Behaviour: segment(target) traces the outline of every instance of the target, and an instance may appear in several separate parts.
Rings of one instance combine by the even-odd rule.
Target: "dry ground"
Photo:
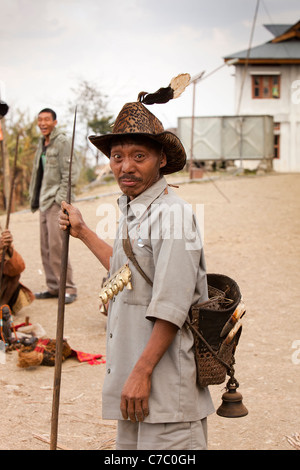
[[[283,175],[274,174],[266,176],[248,176],[224,177],[214,182],[183,184],[175,191],[191,204],[205,204],[205,250],[208,271],[226,274],[235,279],[240,286],[247,308],[243,331],[237,353],[236,375],[249,415],[238,419],[221,418],[215,414],[209,417],[209,449],[214,450],[291,450],[286,437],[300,431],[299,413],[300,405],[300,355],[292,346],[300,343],[299,313],[300,299],[299,284],[300,262],[300,175]],[[17,368],[17,352],[6,354],[6,364],[0,366],[0,407],[1,411],[0,432],[0,450],[47,450],[50,446],[38,437],[49,440],[52,402],[54,368],[41,366],[27,370]],[[63,365],[62,375],[58,441],[62,447],[74,450],[114,449],[115,423],[101,421],[101,388],[106,365],[89,365],[69,358]],[[80,296],[74,304],[66,306],[64,331],[71,348],[91,353],[105,353],[105,318],[98,311],[98,293],[104,270],[93,256],[79,240],[70,239],[70,255]],[[46,288],[39,251],[39,230],[38,215],[25,211],[12,214],[10,228],[14,236],[15,246],[25,259],[26,269],[21,280],[35,292]],[[56,337],[57,300],[36,301],[14,319],[16,324],[22,322],[27,314],[32,323],[40,323],[51,339]],[[102,203],[116,204],[118,188],[114,185],[94,189],[94,194],[103,194],[101,198],[77,201],[77,205],[91,228],[95,229],[100,219],[96,211]],[[216,408],[220,404],[224,385],[210,387]]]

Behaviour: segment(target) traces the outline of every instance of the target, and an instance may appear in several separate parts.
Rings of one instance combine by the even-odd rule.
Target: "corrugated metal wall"
[[[273,154],[274,139],[273,132],[273,116],[220,116],[216,117],[194,117],[193,144],[193,159],[198,160],[223,160],[252,159],[272,158]],[[178,135],[184,145],[188,159],[190,159],[192,143],[192,118],[188,117],[183,117],[178,119]]]

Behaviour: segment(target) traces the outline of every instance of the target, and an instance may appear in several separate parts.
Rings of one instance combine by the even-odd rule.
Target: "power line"
[[[245,63],[244,68],[243,75],[240,92],[239,100],[237,110],[237,115],[239,115],[240,114],[240,110],[243,93],[244,85],[245,82],[248,65],[250,53],[252,47],[252,43],[254,32],[257,17],[259,6],[260,0],[257,0],[254,17],[253,19],[251,32],[247,54]]]

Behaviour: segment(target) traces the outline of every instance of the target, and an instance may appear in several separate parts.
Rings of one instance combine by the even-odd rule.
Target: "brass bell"
[[[103,304],[107,304],[109,299],[108,300],[108,296],[107,294],[104,290],[100,293],[99,297],[101,300]]]
[[[127,286],[128,289],[132,289],[131,278],[131,272],[129,267],[127,263],[118,270],[118,271],[105,282],[103,283],[101,292],[100,292],[99,296],[101,300],[102,304],[107,304],[109,300],[112,300],[118,293],[124,289],[124,286]],[[101,313],[105,313],[104,311],[105,307],[101,307]]]
[[[220,417],[235,418],[247,416],[248,412],[247,408],[243,405],[242,400],[242,394],[236,391],[239,385],[235,378],[231,377],[228,382],[226,386],[226,392],[222,396],[222,403],[216,412]]]
[[[105,304],[103,303],[102,302],[100,309],[100,313],[105,314],[103,315],[107,315],[107,309]]]
[[[107,288],[107,293],[108,299],[112,300],[113,296],[114,298],[114,293],[111,285],[110,283]]]
[[[115,280],[111,282],[111,288],[113,292],[114,295],[117,295],[119,291],[119,288]]]
[[[120,292],[122,291],[124,287],[124,283],[121,277],[118,275],[116,278],[116,283]]]

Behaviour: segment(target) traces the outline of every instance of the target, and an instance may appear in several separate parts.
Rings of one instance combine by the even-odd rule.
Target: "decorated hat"
[[[109,157],[111,146],[116,137],[138,135],[147,137],[161,144],[167,157],[167,165],[161,169],[163,174],[170,174],[182,170],[186,162],[186,155],[185,150],[179,138],[173,133],[169,131],[165,131],[163,126],[159,119],[152,113],[148,109],[145,105],[149,105],[157,103],[165,103],[180,96],[190,82],[190,74],[182,74],[172,79],[168,87],[161,88],[154,93],[140,92],[138,96],[138,101],[125,104],[117,117],[113,127],[112,133],[98,136],[90,136],[89,139],[102,153]]]

